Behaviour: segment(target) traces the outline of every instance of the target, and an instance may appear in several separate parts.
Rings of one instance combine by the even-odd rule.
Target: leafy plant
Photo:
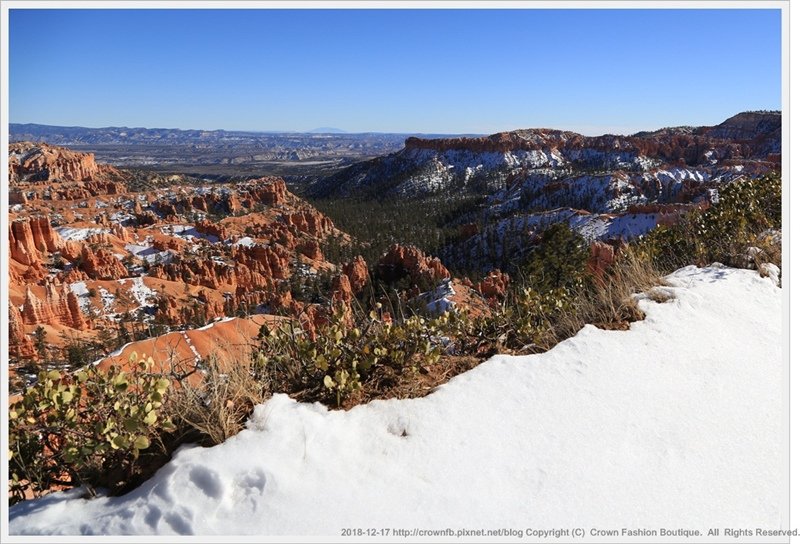
[[[660,226],[649,233],[638,246],[638,251],[652,260],[659,270],[665,273],[689,264],[706,265],[716,261],[735,266],[740,264],[740,256],[748,251],[751,246],[757,247],[765,245],[762,235],[765,231],[781,228],[781,176],[775,172],[759,178],[742,180],[727,185],[719,190],[719,201],[704,211],[695,210],[682,217],[675,226]]]
[[[164,413],[164,405],[171,381],[162,375],[152,372],[153,358],[137,360],[135,353],[131,355],[132,371],[126,372],[115,366],[105,371],[92,366],[71,375],[54,370],[40,373],[37,383],[24,392],[21,399],[12,404],[9,411],[9,438],[10,492],[13,502],[22,500],[27,492],[38,497],[57,486],[68,487],[86,486],[91,495],[96,487],[107,487],[112,493],[126,489],[141,466],[142,455],[153,450],[160,442],[160,434],[174,429],[172,422]]]
[[[401,322],[383,321],[379,307],[353,324],[342,311],[336,312],[328,322],[312,330],[288,321],[280,326],[262,331],[260,344],[254,356],[256,374],[271,382],[277,391],[303,393],[317,400],[325,400],[338,406],[362,389],[364,383],[377,371],[389,371],[397,375],[437,361],[442,352],[442,339],[446,318],[428,319],[421,316],[412,316]]]

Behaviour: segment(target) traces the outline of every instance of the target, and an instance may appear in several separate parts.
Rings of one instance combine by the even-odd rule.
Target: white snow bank
[[[98,228],[83,228],[63,227],[59,227],[55,229],[63,240],[74,241],[85,240],[92,236],[112,232],[108,229]]]
[[[343,412],[295,402],[280,394],[256,409],[247,429],[216,448],[184,448],[149,482],[124,497],[82,500],[77,493],[59,493],[10,508],[9,533],[114,534],[311,534],[333,539],[345,528],[390,528],[661,527],[706,529],[710,527],[781,527],[779,510],[784,482],[779,465],[781,444],[781,290],[754,271],[688,267],[671,276],[673,300],[660,304],[642,300],[648,318],[625,331],[603,331],[590,326],[545,354],[521,357],[498,356],[453,380],[425,398],[401,401],[378,401]]]
[[[427,311],[437,315],[454,309],[456,305],[449,297],[456,294],[450,279],[445,279],[432,291],[421,295],[427,302],[426,307]]]
[[[130,281],[130,293],[136,301],[140,307],[153,306],[152,299],[157,296],[157,292],[145,285],[143,277],[137,277],[132,279],[123,279],[117,280],[120,285],[125,285]]]
[[[240,239],[231,245],[236,246],[252,247],[256,243],[254,239],[252,237],[246,236],[241,238]]]

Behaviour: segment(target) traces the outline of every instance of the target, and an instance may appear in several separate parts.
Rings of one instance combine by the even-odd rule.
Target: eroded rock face
[[[589,272],[595,279],[598,284],[604,284],[606,280],[605,273],[614,263],[619,257],[622,251],[628,245],[623,242],[618,241],[613,244],[598,242],[593,242],[590,246],[590,255],[586,265]]]
[[[17,307],[9,303],[9,355],[13,357],[30,358],[34,357],[36,353],[33,341],[29,336],[25,334],[22,315]]]
[[[79,268],[85,272],[91,279],[106,280],[115,280],[127,277],[128,273],[126,268],[115,256],[112,252],[104,248],[100,248],[94,252],[89,245],[82,245],[81,255]]]
[[[303,255],[309,258],[310,260],[318,262],[324,260],[324,256],[321,250],[319,243],[315,240],[307,240],[297,245],[297,250]]]
[[[264,177],[257,179],[237,184],[236,188],[244,205],[251,209],[256,202],[269,206],[277,206],[286,204],[288,192],[283,178],[273,177]]]
[[[10,145],[10,161],[11,181],[45,181],[58,179],[64,181],[87,181],[97,178],[102,169],[96,164],[93,154],[78,153],[64,148],[38,143],[23,142]]]
[[[397,244],[391,246],[385,255],[380,258],[377,268],[377,273],[380,279],[389,282],[393,282],[408,275],[415,285],[432,285],[442,279],[450,277],[450,273],[438,258],[430,257],[414,246],[405,246]]]
[[[502,271],[495,269],[488,273],[486,277],[481,281],[477,288],[477,291],[486,298],[496,298],[501,299],[505,297],[510,283],[510,276]]]
[[[347,276],[353,292],[359,295],[370,281],[369,270],[366,261],[363,257],[359,255],[352,262],[348,263],[343,266],[343,271]]]
[[[334,228],[333,222],[327,217],[316,210],[311,208],[307,208],[284,216],[286,223],[290,226],[295,227],[298,231],[308,234],[312,236],[321,238],[332,233]]]
[[[328,235],[348,238],[337,231],[331,220],[291,193],[282,179],[269,177],[236,184],[188,184],[179,179],[145,192],[127,192],[127,185],[139,189],[142,180],[96,163],[91,155],[31,143],[11,149],[13,208],[9,225],[11,297],[10,315],[11,353],[20,358],[33,354],[31,333],[38,324],[72,329],[80,340],[93,341],[94,335],[88,329],[116,327],[115,317],[122,310],[140,321],[194,328],[222,316],[280,311],[297,317],[312,327],[329,318],[333,308],[325,304],[306,309],[307,305],[293,300],[289,280],[295,266],[302,266],[304,275],[333,269],[321,250]],[[336,282],[336,302],[348,311],[353,295],[347,274]],[[369,277],[365,262],[354,274]]]
[[[228,238],[225,226],[207,220],[203,220],[195,224],[195,229],[200,233],[215,237],[219,240],[224,240]]]
[[[46,254],[58,251],[64,243],[56,231],[52,228],[48,217],[39,216],[20,219],[11,222],[9,226],[9,235],[10,255],[12,259],[26,265],[33,265],[41,262]]]
[[[551,177],[554,182],[570,176],[574,181],[571,195],[563,195],[561,204],[544,207],[564,207],[587,208],[579,203],[593,197],[592,192],[612,195],[618,178],[635,188],[641,186],[642,196],[652,201],[667,202],[668,192],[657,199],[646,189],[647,177],[658,176],[661,171],[688,170],[688,175],[719,183],[730,180],[730,168],[743,168],[735,174],[755,177],[764,173],[781,160],[781,116],[779,112],[750,112],[737,115],[714,127],[678,127],[626,136],[619,135],[585,136],[572,132],[548,129],[526,129],[480,137],[438,138],[407,138],[404,149],[394,154],[353,165],[315,183],[309,193],[318,196],[367,194],[406,197],[465,190],[483,194],[509,191],[526,181],[537,185],[534,176]],[[558,190],[558,185],[540,188],[534,198],[543,196],[541,192]]]
[[[56,285],[50,281],[45,284],[46,294],[43,300],[36,296],[29,287],[26,291],[25,301],[21,312],[23,323],[29,325],[46,324],[51,325],[62,325],[79,330],[88,330],[89,325],[84,318],[76,295],[68,289],[66,284]]]

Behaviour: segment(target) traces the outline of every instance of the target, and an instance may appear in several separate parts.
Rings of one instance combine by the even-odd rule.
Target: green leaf
[[[169,387],[170,386],[170,382],[168,379],[164,378],[160,378],[156,383],[155,387],[156,391],[163,394]]]
[[[328,363],[324,355],[322,354],[321,354],[316,357],[315,364],[315,366],[319,369],[326,372],[329,367]]]
[[[137,436],[133,444],[134,448],[138,450],[143,450],[148,448],[150,444],[149,439],[145,436]]]
[[[134,432],[138,430],[140,426],[139,421],[135,418],[125,418],[123,425],[125,429],[130,432]]]
[[[333,389],[335,386],[334,380],[328,375],[325,375],[323,382],[326,388],[331,389]]]
[[[143,422],[148,426],[154,424],[157,418],[156,412],[155,411],[151,411],[147,413],[147,415],[143,418]]]

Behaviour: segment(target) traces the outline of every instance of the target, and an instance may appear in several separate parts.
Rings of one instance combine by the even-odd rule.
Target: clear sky
[[[489,133],[517,128],[546,127],[574,130],[586,134],[625,133],[676,125],[712,125],[746,109],[781,109],[781,55],[780,10],[274,10],[143,10],[51,10],[11,9],[9,94],[11,122],[97,127],[112,126],[246,130],[307,130],[332,126],[353,132]]]

